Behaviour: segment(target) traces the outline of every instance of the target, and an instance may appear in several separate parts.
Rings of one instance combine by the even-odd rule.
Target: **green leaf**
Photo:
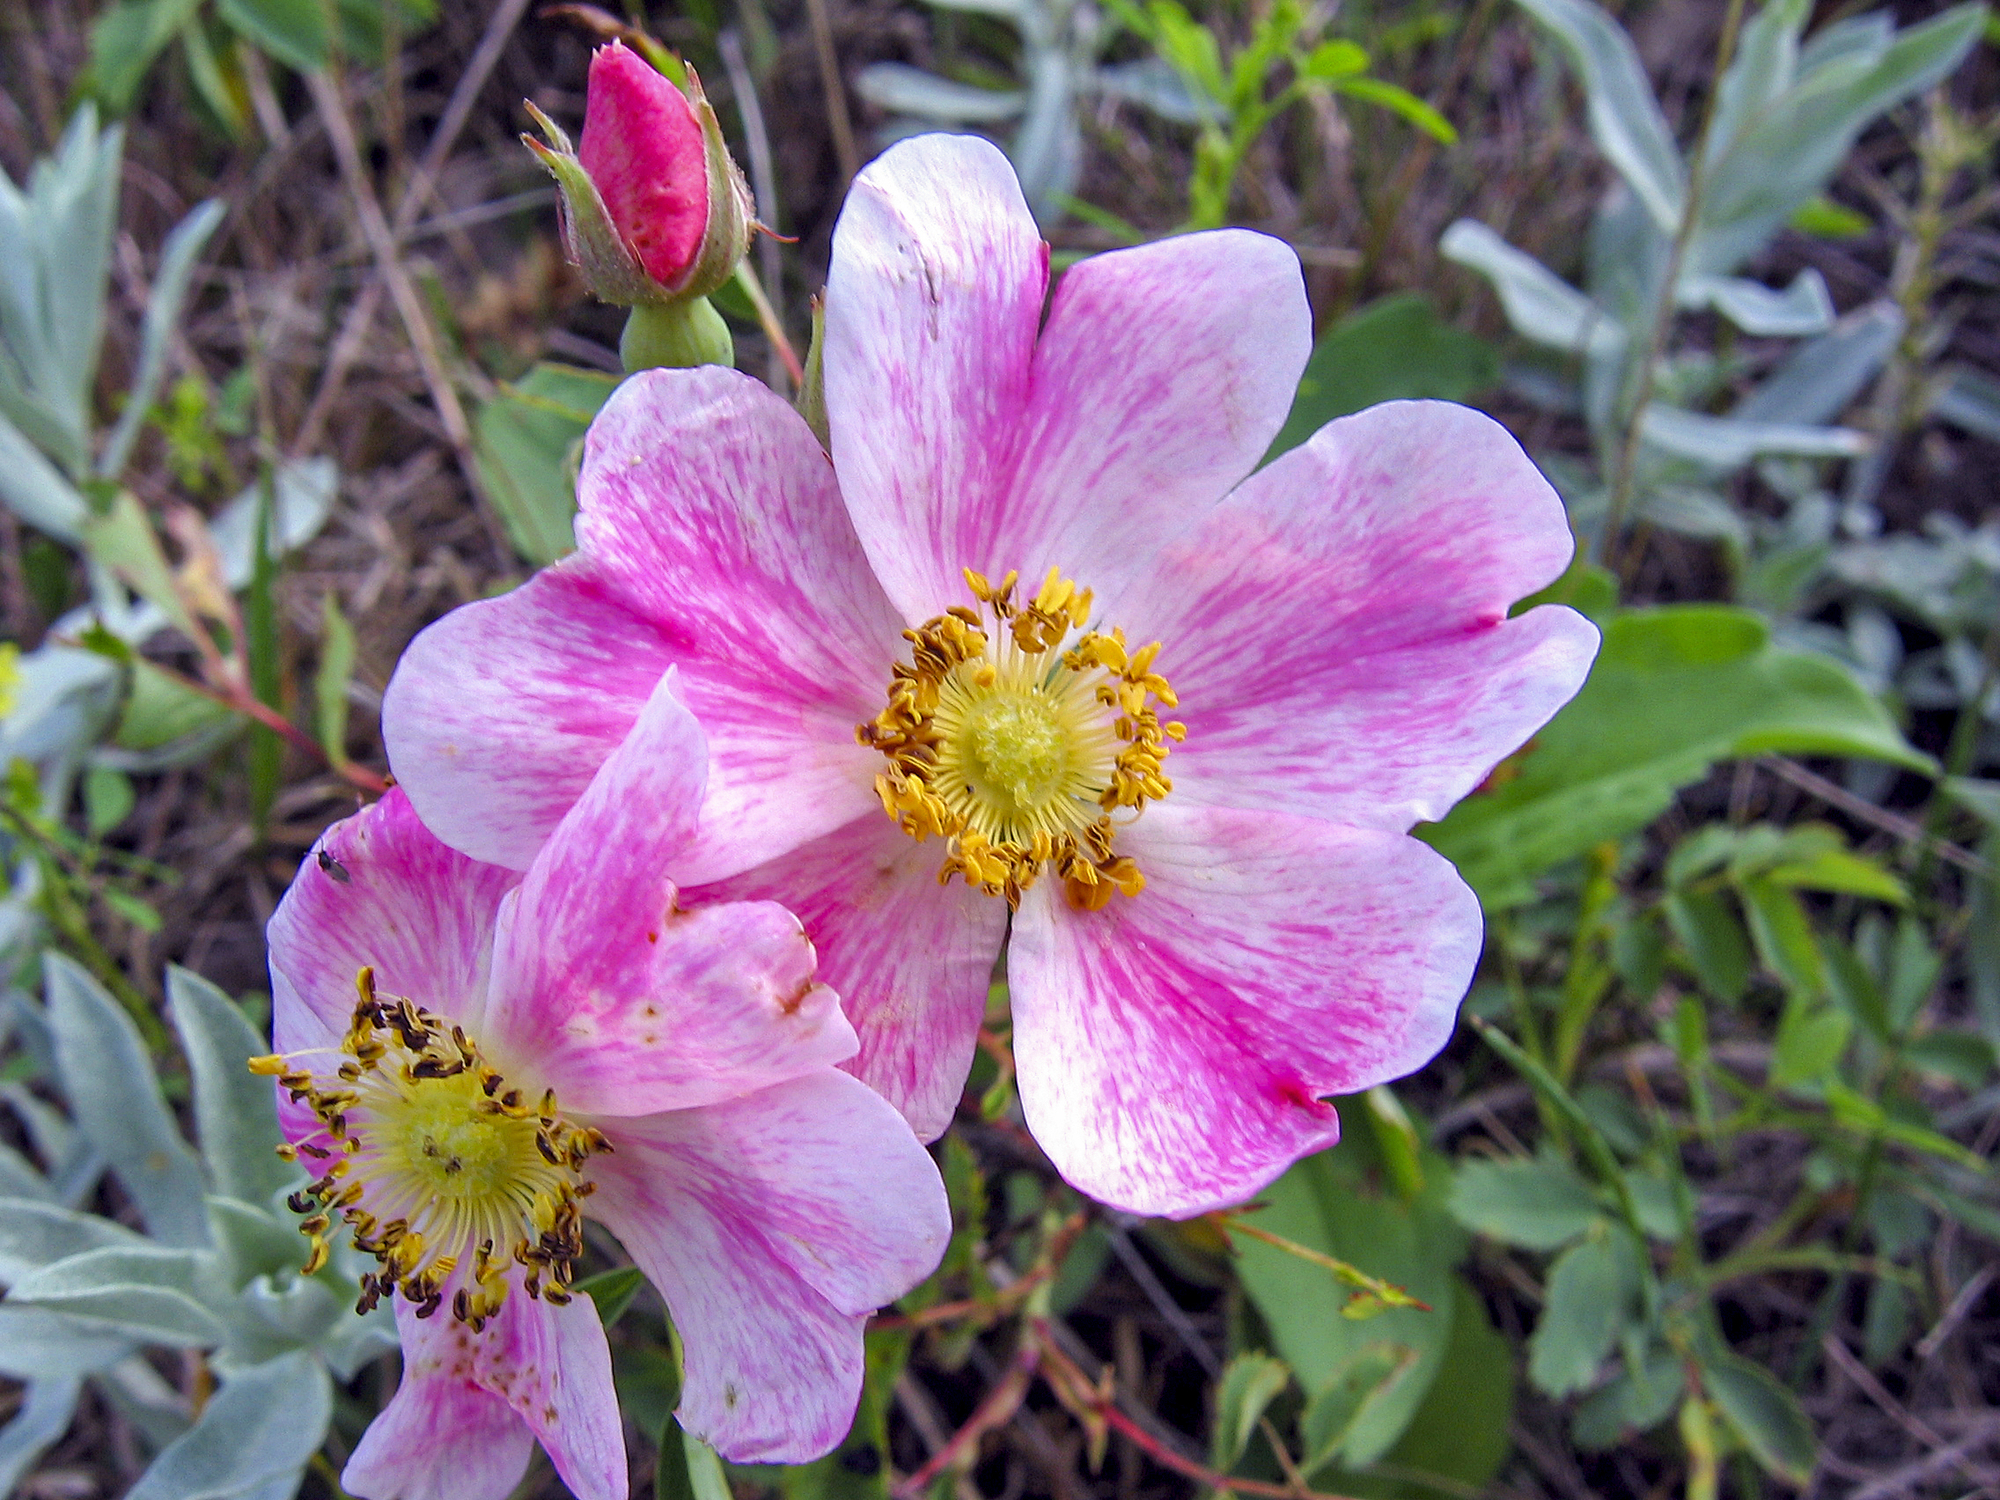
[[[1610,1382],[1579,1405],[1572,1428],[1578,1446],[1590,1450],[1608,1450],[1667,1419],[1687,1389],[1687,1379],[1680,1359],[1670,1350],[1655,1345],[1635,1367],[1628,1351],[1626,1367]]]
[[[126,1500],[247,1500],[291,1492],[302,1470],[324,1440],[333,1409],[332,1387],[326,1372],[309,1353],[297,1350],[232,1374],[203,1409],[195,1424],[166,1448],[127,1493]]]
[[[18,1482],[34,1468],[42,1453],[62,1437],[70,1427],[82,1388],[80,1373],[65,1372],[29,1381],[18,1408],[0,1432],[0,1493],[15,1494]]]
[[[1588,0],[1520,0],[1521,6],[1553,33],[1580,78],[1587,97],[1589,128],[1599,148],[1624,179],[1661,233],[1671,236],[1678,228],[1682,212],[1684,169],[1672,135],[1633,43],[1614,19]]]
[[[1846,1011],[1829,1006],[1817,1006],[1795,993],[1785,1008],[1774,1047],[1769,1080],[1776,1087],[1797,1091],[1819,1087],[1832,1075],[1846,1049],[1852,1030],[1852,1019]]]
[[[87,826],[93,837],[100,837],[114,829],[129,816],[136,804],[136,791],[129,776],[115,768],[98,765],[89,768],[85,775],[83,787]]]
[[[1500,1161],[1472,1159],[1459,1166],[1449,1202],[1453,1215],[1468,1228],[1508,1244],[1544,1251],[1555,1249],[1584,1234],[1603,1212],[1587,1184],[1565,1163],[1551,1156]]]
[[[1582,691],[1536,737],[1515,778],[1460,803],[1446,819],[1420,833],[1455,863],[1491,910],[1532,900],[1537,876],[1602,841],[1626,837],[1666,810],[1678,789],[1699,779],[1719,760],[1771,752],[1863,757],[1923,770],[1933,762],[1909,746],[1882,707],[1846,669],[1823,657],[1773,648],[1765,622],[1749,612],[1710,604],[1621,611],[1608,619],[1600,657]]]
[[[1452,1332],[1453,1267],[1465,1252],[1466,1239],[1443,1205],[1451,1175],[1449,1163],[1434,1153],[1424,1156],[1424,1191],[1409,1201],[1388,1186],[1374,1120],[1358,1098],[1340,1103],[1344,1137],[1337,1147],[1302,1160],[1260,1196],[1262,1207],[1244,1216],[1246,1222],[1401,1286],[1435,1310],[1389,1307],[1362,1321],[1342,1316],[1351,1292],[1323,1268],[1247,1236],[1237,1238],[1239,1279],[1271,1331],[1276,1353],[1289,1364],[1304,1390],[1319,1391],[1339,1376],[1360,1351],[1374,1344],[1402,1344],[1419,1352],[1407,1373],[1357,1417],[1337,1456],[1344,1466],[1359,1467],[1377,1459],[1395,1443],[1440,1372]]]
[[[331,764],[337,768],[349,763],[345,745],[348,714],[347,687],[352,676],[357,652],[356,636],[340,607],[335,591],[330,588],[323,597],[323,622],[321,659],[315,677],[316,721],[319,741]]]
[[[195,1294],[200,1265],[194,1252],[146,1244],[132,1247],[112,1246],[86,1251],[27,1274],[10,1291],[9,1304],[37,1307],[90,1323],[144,1343],[214,1347],[226,1339],[225,1327]]]
[[[318,0],[218,0],[218,11],[231,27],[266,54],[297,71],[312,72],[325,67],[331,39],[327,7]]]
[[[1445,145],[1455,145],[1459,139],[1455,127],[1431,104],[1397,85],[1378,78],[1355,77],[1336,82],[1335,87],[1341,94],[1386,108],[1411,125]]]
[[[1257,1351],[1247,1351],[1233,1357],[1225,1367],[1216,1389],[1216,1417],[1211,1439],[1211,1466],[1224,1473],[1231,1469],[1243,1453],[1266,1408],[1290,1383],[1290,1370],[1281,1360]]]
[[[590,1295],[602,1324],[608,1329],[619,1321],[645,1282],[643,1273],[636,1267],[623,1267],[604,1272],[575,1283],[573,1290]]]
[[[617,384],[616,376],[545,362],[480,408],[472,423],[476,466],[517,552],[532,565],[546,565],[574,549],[575,478],[572,455],[589,424]]]
[[[1451,1334],[1442,1363],[1450,1378],[1436,1380],[1402,1435],[1383,1460],[1409,1476],[1398,1492],[1409,1500],[1435,1500],[1435,1496],[1483,1492],[1499,1472],[1511,1449],[1510,1431],[1515,1401],[1515,1353],[1507,1338],[1493,1326],[1481,1297],[1461,1278],[1454,1278]],[[1343,1476],[1330,1488],[1358,1494],[1375,1492]],[[1427,1474],[1446,1482],[1434,1485],[1423,1482]]]
[[[1314,81],[1328,82],[1350,78],[1366,72],[1370,60],[1367,51],[1351,41],[1333,40],[1316,45],[1299,63],[1300,76]]]
[[[1319,339],[1299,383],[1290,415],[1266,457],[1266,461],[1306,441],[1328,422],[1387,400],[1429,398],[1462,401],[1491,385],[1499,373],[1496,356],[1488,343],[1439,319],[1430,300],[1421,294],[1402,294],[1381,299],[1344,318]]]
[[[151,410],[170,341],[179,324],[182,307],[197,258],[224,217],[224,204],[213,199],[201,203],[176,225],[162,247],[159,265],[143,319],[139,359],[122,414],[106,443],[97,466],[98,477],[115,480],[120,474],[147,413]]]
[[[1873,860],[1837,849],[1818,852],[1807,858],[1778,865],[1767,872],[1765,878],[1777,886],[1825,892],[1853,894],[1899,906],[1909,904],[1908,892],[1899,879]]]
[[[1913,1066],[1949,1079],[1968,1090],[1980,1089],[1989,1081],[1995,1066],[1995,1051],[1992,1043],[1978,1034],[1968,1031],[1941,1030],[1911,1039],[1904,1046],[1904,1059]]]
[[[1409,1345],[1385,1340],[1365,1344],[1347,1359],[1333,1377],[1312,1394],[1299,1424],[1304,1444],[1301,1470],[1310,1475],[1347,1447],[1401,1380],[1408,1376],[1421,1358],[1421,1351]]]
[[[1529,1344],[1529,1379],[1542,1391],[1558,1397],[1588,1387],[1626,1323],[1634,1288],[1630,1253],[1619,1232],[1609,1227],[1569,1248],[1554,1262],[1548,1281],[1546,1301]]]
[[[1827,239],[1843,240],[1863,237],[1873,229],[1873,223],[1867,216],[1822,195],[1814,198],[1799,207],[1791,217],[1790,226],[1804,233]]]
[[[46,1203],[0,1197],[0,1286],[11,1286],[34,1271],[89,1250],[117,1247],[133,1248],[145,1244],[140,1236],[108,1219]]]
[[[90,67],[87,81],[90,93],[110,111],[121,115],[130,109],[149,66],[198,7],[200,0],[125,0],[104,10],[92,25],[90,39]]]
[[[1763,965],[1778,977],[1790,993],[1811,998],[1819,997],[1827,989],[1825,966],[1802,903],[1793,892],[1763,877],[1752,877],[1739,883],[1749,928]]]
[[[84,545],[94,560],[109,568],[142,597],[158,607],[172,625],[194,642],[204,639],[179,590],[149,516],[133,493],[118,489],[105,513],[91,516],[82,527]]]
[[[1759,1464],[1774,1475],[1798,1487],[1807,1484],[1818,1453],[1812,1426],[1790,1391],[1765,1369],[1732,1354],[1699,1354],[1703,1385],[1732,1428]]]
[[[1984,1174],[1990,1170],[1990,1163],[1964,1146],[1936,1132],[1889,1115],[1879,1104],[1839,1082],[1833,1081],[1825,1086],[1826,1101],[1836,1121],[1846,1128],[1862,1135],[1878,1135],[1888,1141],[1950,1161],[1973,1172]]]
[[[78,1127],[107,1160],[155,1238],[171,1245],[200,1245],[207,1239],[203,1200],[206,1190],[199,1162],[182,1141],[172,1115],[165,1107],[147,1050],[131,1020],[88,972],[61,953],[49,952],[43,956],[49,1023],[63,1088]]]
[[[277,1157],[276,1148],[283,1142],[272,1081],[249,1072],[248,1059],[268,1052],[267,1040],[250,1025],[239,1008],[220,989],[190,971],[173,964],[167,974],[169,1007],[192,1074],[194,1108],[201,1151],[218,1194],[259,1205],[300,1179],[300,1170]]]

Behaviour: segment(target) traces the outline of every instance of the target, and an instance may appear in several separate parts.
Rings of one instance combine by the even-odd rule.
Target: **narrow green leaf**
[[[591,1296],[603,1326],[609,1328],[618,1322],[644,1284],[644,1274],[636,1267],[624,1267],[597,1274],[575,1284],[574,1290]]]
[[[330,762],[336,769],[349,763],[345,743],[348,716],[347,687],[352,676],[357,652],[356,636],[340,607],[335,591],[329,589],[323,599],[323,624],[321,657],[315,680],[318,739]]]
[[[1750,930],[1763,964],[1778,977],[1790,993],[1814,999],[1826,992],[1826,968],[1803,906],[1794,892],[1760,876],[1742,880],[1740,887]]]
[[[1585,1233],[1603,1212],[1594,1194],[1566,1163],[1551,1157],[1499,1161],[1475,1159],[1464,1162],[1457,1171],[1449,1204],[1454,1215],[1466,1227],[1509,1244],[1544,1251],[1556,1249]]]

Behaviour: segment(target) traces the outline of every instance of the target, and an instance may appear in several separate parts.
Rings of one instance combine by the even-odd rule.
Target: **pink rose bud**
[[[572,150],[568,137],[530,104],[529,110],[548,137],[548,145],[523,136],[556,178],[561,191],[565,247],[600,300],[627,306],[661,305],[707,294],[729,279],[746,250],[756,220],[750,193],[723,140],[716,117],[690,68],[686,90],[621,42],[599,48],[592,60],[580,150]]]

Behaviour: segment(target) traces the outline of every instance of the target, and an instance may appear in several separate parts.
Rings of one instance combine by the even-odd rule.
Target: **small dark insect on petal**
[[[320,869],[339,883],[346,884],[351,882],[350,874],[343,864],[323,847],[315,850],[316,859]]]

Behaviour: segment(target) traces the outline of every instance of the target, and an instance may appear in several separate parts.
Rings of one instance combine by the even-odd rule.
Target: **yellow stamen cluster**
[[[1074,905],[1100,909],[1117,890],[1136,896],[1145,881],[1134,860],[1114,853],[1111,813],[1165,797],[1173,785],[1162,769],[1171,743],[1184,739],[1185,725],[1160,719],[1156,706],[1177,706],[1170,683],[1153,669],[1159,642],[1131,652],[1121,630],[1087,630],[1093,595],[1052,569],[1031,599],[1016,598],[1017,574],[1009,572],[997,587],[970,569],[964,578],[982,610],[960,605],[904,634],[912,648],[911,662],[894,667],[885,709],[856,730],[859,741],[880,751],[890,764],[875,780],[886,813],[918,841],[939,836],[950,845],[938,878],[960,876],[970,885],[1015,904],[1046,868],[1060,876]]]
[[[327,1231],[336,1212],[352,1227],[356,1247],[378,1259],[381,1268],[361,1277],[361,1313],[397,1289],[427,1318],[442,1305],[445,1286],[462,1264],[468,1269],[452,1299],[452,1315],[477,1331],[502,1307],[517,1265],[527,1294],[560,1305],[569,1302],[573,1263],[583,1250],[580,1203],[595,1187],[580,1175],[590,1156],[612,1149],[600,1132],[562,1119],[552,1090],[532,1102],[485,1061],[463,1029],[404,998],[377,995],[371,969],[358,973],[359,1001],[340,1050],[345,1056],[330,1087],[282,1055],[251,1060],[252,1071],[275,1076],[295,1102],[306,1102],[322,1122],[335,1149],[308,1143],[280,1154],[304,1154],[322,1166],[322,1176],[289,1200],[311,1245],[304,1271],[311,1275],[328,1259]]]

